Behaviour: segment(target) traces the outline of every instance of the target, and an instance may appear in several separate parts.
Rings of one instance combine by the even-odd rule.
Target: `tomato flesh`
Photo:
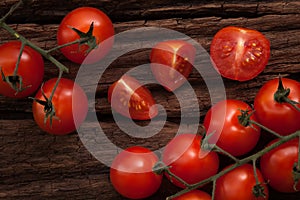
[[[255,30],[238,27],[229,26],[222,29],[215,35],[212,41],[210,49],[210,53],[213,65],[220,74],[224,77],[235,80],[242,81],[246,81],[252,79],[262,72],[267,64],[270,56],[270,43],[268,39],[260,32]]]
[[[152,49],[150,56],[151,65],[151,69],[157,81],[169,91],[173,91],[182,85],[187,79],[192,70],[195,58],[196,50],[194,46],[187,42],[179,40],[170,40],[161,42],[154,46]]]
[[[121,78],[110,86],[108,92],[108,99],[113,109],[124,116],[137,120],[146,120],[154,118],[158,114],[158,110],[153,97],[149,90],[145,87],[140,84],[136,79],[132,77],[124,74]]]

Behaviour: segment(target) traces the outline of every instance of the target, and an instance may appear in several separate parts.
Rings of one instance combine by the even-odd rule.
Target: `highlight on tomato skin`
[[[181,40],[169,40],[158,43],[154,46],[151,51],[150,55],[151,69],[153,74],[156,79],[166,90],[170,91],[174,91],[187,81],[187,79],[193,69],[193,65],[195,60],[196,52],[196,48],[191,44],[185,41]]]
[[[295,182],[294,178],[293,171],[295,165],[298,161],[299,147],[299,139],[297,138],[280,145],[274,149],[262,156],[260,162],[260,168],[263,175],[265,179],[271,187],[277,191],[285,193],[294,193],[299,192],[300,188],[300,181]],[[266,146],[268,146],[278,141],[278,139],[276,139],[272,141]]]
[[[260,126],[259,128],[257,125],[245,126],[240,123],[239,116],[242,116],[242,112],[247,111],[249,115],[253,112],[250,106],[246,103],[242,101],[234,99],[225,99],[227,100],[220,101],[213,105],[208,111],[205,116],[203,124],[206,130],[208,138],[211,143],[215,143],[222,149],[234,156],[240,156],[244,155],[254,149],[258,142],[261,134]],[[251,115],[249,120],[257,121],[256,115]]]
[[[24,98],[29,96],[36,92],[41,84],[43,80],[44,76],[44,61],[41,55],[36,51],[29,46],[25,46],[22,54],[18,68],[17,75],[19,81],[16,82],[16,87],[21,91],[17,91],[11,87],[11,85],[7,82],[3,80],[3,76],[8,77],[13,76],[17,61],[20,53],[21,45],[21,41],[10,41],[0,45],[0,94],[8,97],[15,98]],[[20,87],[20,81],[22,81],[21,88]]]
[[[178,197],[174,198],[174,200],[210,200],[212,199],[211,195],[210,195],[207,193],[203,191],[199,190],[193,190],[191,191],[186,193]]]
[[[155,193],[159,188],[162,182],[163,174],[157,174],[152,171],[155,165],[159,160],[155,153],[144,147],[138,146],[132,146],[120,152],[114,159],[111,165],[110,172],[110,180],[113,186],[118,193],[127,198],[134,199],[141,199],[149,197]]]
[[[137,80],[132,77],[127,75],[123,75],[120,79],[111,85],[108,90],[108,100],[111,104],[112,109],[124,116],[136,120],[148,120],[153,118],[157,116],[158,112],[158,107],[157,109],[156,103],[150,91]]]
[[[45,106],[41,105],[41,104],[34,100],[32,106],[33,116],[35,121],[41,129],[51,134],[56,135],[65,135],[73,132],[82,124],[86,117],[88,110],[88,100],[86,95],[84,91],[81,87],[71,80],[65,78],[61,78],[52,98],[52,103],[55,110],[55,114],[52,119],[52,125],[50,122],[50,117],[48,117],[46,123],[44,122],[46,114],[44,110]],[[35,99],[45,101],[43,94],[48,98],[49,98],[53,90],[55,83],[56,85],[57,78],[52,78],[44,83],[41,89],[36,93]]]
[[[176,136],[167,144],[163,152],[162,156],[162,160],[165,165],[168,166],[171,172],[182,179],[189,184],[194,184],[199,182],[214,175],[218,172],[219,166],[219,157],[217,153],[213,151],[208,151],[201,148],[202,136],[195,134],[188,133],[184,133]],[[186,186],[176,179],[171,177],[166,172],[166,177],[175,185],[184,189]]]
[[[113,45],[114,41],[114,33],[115,33],[113,24],[110,18],[102,11],[96,8],[92,7],[80,7],[73,10],[66,15],[61,22],[58,29],[57,36],[57,41],[58,45],[63,45],[80,39],[80,36],[72,28],[79,30],[79,31],[87,34],[93,22],[93,30],[92,34],[95,38],[95,43],[95,48],[89,52],[90,48],[86,43],[82,44],[75,44],[64,47],[60,49],[64,56],[74,63],[83,64],[81,63],[89,64],[94,63],[98,61],[104,57],[109,52]]]
[[[214,67],[223,77],[234,80],[241,81],[245,81],[250,80],[254,78],[264,70],[267,64],[270,57],[270,43],[268,39],[260,32],[256,30],[240,27],[230,26],[222,29],[217,32],[213,38],[210,48],[210,54],[212,62]]]
[[[257,185],[253,167],[251,164],[244,164],[234,169],[217,179],[216,183],[215,194],[215,200],[269,200],[269,190],[267,184],[262,175],[259,169],[256,169],[257,175],[258,180],[260,184],[259,187],[261,187],[264,196],[255,197],[254,191],[255,193],[254,187]]]
[[[283,136],[291,134],[295,132],[300,129],[300,124],[298,120],[300,117],[300,112],[294,108],[289,103],[283,102],[277,102],[274,97],[274,95],[278,89],[279,82],[280,78],[275,78],[266,82],[259,90],[255,97],[254,102],[254,108],[255,112],[254,115],[258,118],[258,122],[270,129]],[[282,82],[284,88],[289,90],[287,97],[291,100],[296,102],[300,102],[300,82],[289,78],[281,78]],[[296,107],[300,108],[300,104],[295,104]]]

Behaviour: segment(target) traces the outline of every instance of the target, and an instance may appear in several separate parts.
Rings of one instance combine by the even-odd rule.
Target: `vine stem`
[[[280,145],[297,137],[300,137],[300,131],[298,131],[286,136],[282,136],[278,141],[269,146],[268,146],[254,154],[245,158],[240,160],[240,162],[236,163],[225,169],[221,171],[215,175],[208,178],[204,180],[194,184],[191,184],[186,188],[171,196],[167,197],[167,200],[170,200],[182,195],[188,192],[198,188],[208,183],[215,181],[222,176],[236,168],[250,162],[259,158],[268,152],[272,150]]]
[[[11,7],[9,11],[0,19],[0,23],[3,23],[16,9],[20,7],[20,5],[24,2],[21,0],[19,1]]]
[[[65,44],[54,47],[48,50],[46,50],[47,55],[48,54],[59,49],[75,44],[78,44],[83,43],[89,40],[87,39],[89,38],[81,38],[79,39],[78,39],[68,43],[65,43]]]
[[[40,53],[43,57],[50,61],[62,71],[68,73],[69,71],[69,69],[52,56],[45,50],[37,46],[30,41],[25,38],[25,37],[21,35],[4,22],[1,22],[0,25],[3,28],[17,39],[21,41],[23,44],[28,46]]]
[[[168,167],[167,167],[163,170],[171,177],[169,178],[174,178],[175,179],[184,185],[184,186],[189,187],[190,187],[190,184],[189,184],[181,178],[172,173]]]
[[[272,134],[279,138],[283,138],[284,136],[279,135],[278,133],[266,127],[259,123],[257,123],[257,122],[250,119],[249,118],[249,123],[256,125],[259,127]]]
[[[17,76],[17,74],[19,66],[20,61],[25,47],[25,43],[21,43],[20,53],[19,53],[16,64],[13,74],[13,76]]]
[[[234,156],[229,153],[216,145],[214,146],[214,150],[223,154],[235,161],[237,163],[239,163],[241,161]]]
[[[260,184],[258,177],[257,172],[256,164],[257,158],[256,158],[252,160],[253,169],[254,173],[254,177],[255,177],[256,184]]]

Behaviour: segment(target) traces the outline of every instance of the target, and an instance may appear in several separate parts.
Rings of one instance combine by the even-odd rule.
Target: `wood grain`
[[[287,1],[242,1],[230,0],[226,1],[168,0],[136,0],[120,1],[106,0],[102,1],[94,0],[75,0],[69,1],[55,0],[51,1],[41,0],[34,0],[28,5],[24,5],[8,19],[9,24],[21,34],[42,48],[49,49],[56,45],[56,32],[61,19],[71,10],[80,6],[93,6],[101,9],[110,16],[114,24],[116,33],[143,27],[160,27],[178,31],[194,39],[208,52],[211,40],[216,32],[223,27],[232,25],[250,28],[261,31],[271,42],[271,57],[265,70],[255,79],[241,83],[223,78],[226,91],[227,98],[239,99],[251,104],[257,91],[266,81],[278,76],[278,74],[295,79],[300,81],[300,2],[295,0]],[[10,99],[0,95],[0,199],[125,199],[115,192],[109,181],[109,168],[94,157],[86,148],[77,132],[61,137],[49,135],[40,130],[34,122],[31,110],[31,99]],[[109,66],[100,80],[95,94],[88,90],[88,95],[96,95],[95,104],[89,104],[90,112],[95,107],[96,113],[89,112],[89,115],[96,114],[107,138],[118,147],[123,148],[134,145],[142,145],[154,150],[162,148],[176,133],[179,127],[181,113],[180,109],[186,109],[189,117],[194,117],[192,106],[180,107],[178,100],[174,94],[167,92],[160,86],[156,84],[146,85],[153,94],[157,103],[163,106],[167,114],[167,120],[164,128],[152,137],[143,139],[131,136],[125,133],[115,124],[107,97],[107,90],[110,84],[130,69],[149,62],[149,49],[140,49],[121,56]],[[188,79],[196,93],[200,111],[200,122],[211,105],[210,95],[201,75],[194,69]],[[65,78],[75,79],[80,66],[70,62],[57,51],[52,54],[70,69],[70,74],[64,74]],[[151,199],[162,199],[179,190],[164,179],[162,187]],[[293,194],[281,194],[271,190],[270,200],[277,200],[288,199],[295,200],[300,198],[299,193]],[[51,63],[45,60],[45,81],[57,75],[57,68]],[[4,15],[16,0],[5,0],[0,2],[0,16]],[[15,39],[0,28],[0,43]],[[153,123],[161,123],[166,116],[161,113]],[[191,95],[182,90],[186,102],[190,101]],[[87,127],[93,127],[96,123],[87,118]],[[270,138],[263,136],[260,146],[261,148]],[[143,127],[149,122],[136,122]],[[203,189],[210,192],[212,187],[208,186]],[[203,131],[200,123],[198,131]],[[209,81],[216,77],[208,77]],[[109,152],[106,156],[110,157]]]

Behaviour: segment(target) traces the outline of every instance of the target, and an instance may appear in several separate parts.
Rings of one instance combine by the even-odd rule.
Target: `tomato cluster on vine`
[[[297,192],[300,188],[300,164],[298,132],[300,125],[297,120],[300,116],[300,83],[295,80],[280,77],[270,80],[264,84],[255,97],[253,107],[242,101],[235,99],[228,99],[213,105],[206,114],[203,123],[206,133],[202,135],[198,133],[183,133],[176,136],[167,144],[160,158],[153,152],[146,148],[138,146],[129,147],[115,157],[110,168],[110,179],[113,186],[122,196],[132,199],[146,198],[152,195],[159,189],[164,177],[183,190],[171,197],[178,200],[191,199],[206,200],[210,199],[223,200],[241,199],[246,200],[269,199],[269,186],[281,192]],[[97,62],[109,52],[113,44],[114,27],[107,15],[98,9],[87,7],[83,7],[74,10],[64,17],[58,29],[57,37],[58,47],[45,51],[38,48],[28,41],[18,36],[21,41],[10,41],[0,46],[0,67],[1,71],[0,90],[1,94],[9,97],[22,98],[35,94],[32,107],[34,119],[41,129],[51,134],[64,135],[75,131],[85,119],[88,111],[88,99],[83,89],[73,81],[62,77],[64,69],[59,62],[50,56],[51,52],[59,49],[70,61],[81,64],[89,57],[88,64]],[[259,75],[267,65],[270,54],[270,43],[266,37],[258,31],[245,28],[229,26],[222,29],[214,36],[210,48],[211,60],[215,69],[225,78],[240,81],[247,81]],[[149,58],[153,75],[168,92],[174,91],[186,82],[193,69],[196,52],[194,46],[183,40],[169,40],[158,43],[152,48]],[[149,120],[156,117],[159,112],[150,90],[132,77],[125,75],[108,88],[108,100],[115,111],[124,116],[136,120]],[[254,149],[258,143],[263,129],[278,137],[267,146],[271,151],[261,150],[252,157],[240,158]],[[43,83],[44,65],[42,54],[59,67],[59,76]],[[236,163],[220,170],[219,154],[226,155]],[[198,189],[213,181],[212,196]],[[256,168],[256,161],[260,157],[260,166]]]

